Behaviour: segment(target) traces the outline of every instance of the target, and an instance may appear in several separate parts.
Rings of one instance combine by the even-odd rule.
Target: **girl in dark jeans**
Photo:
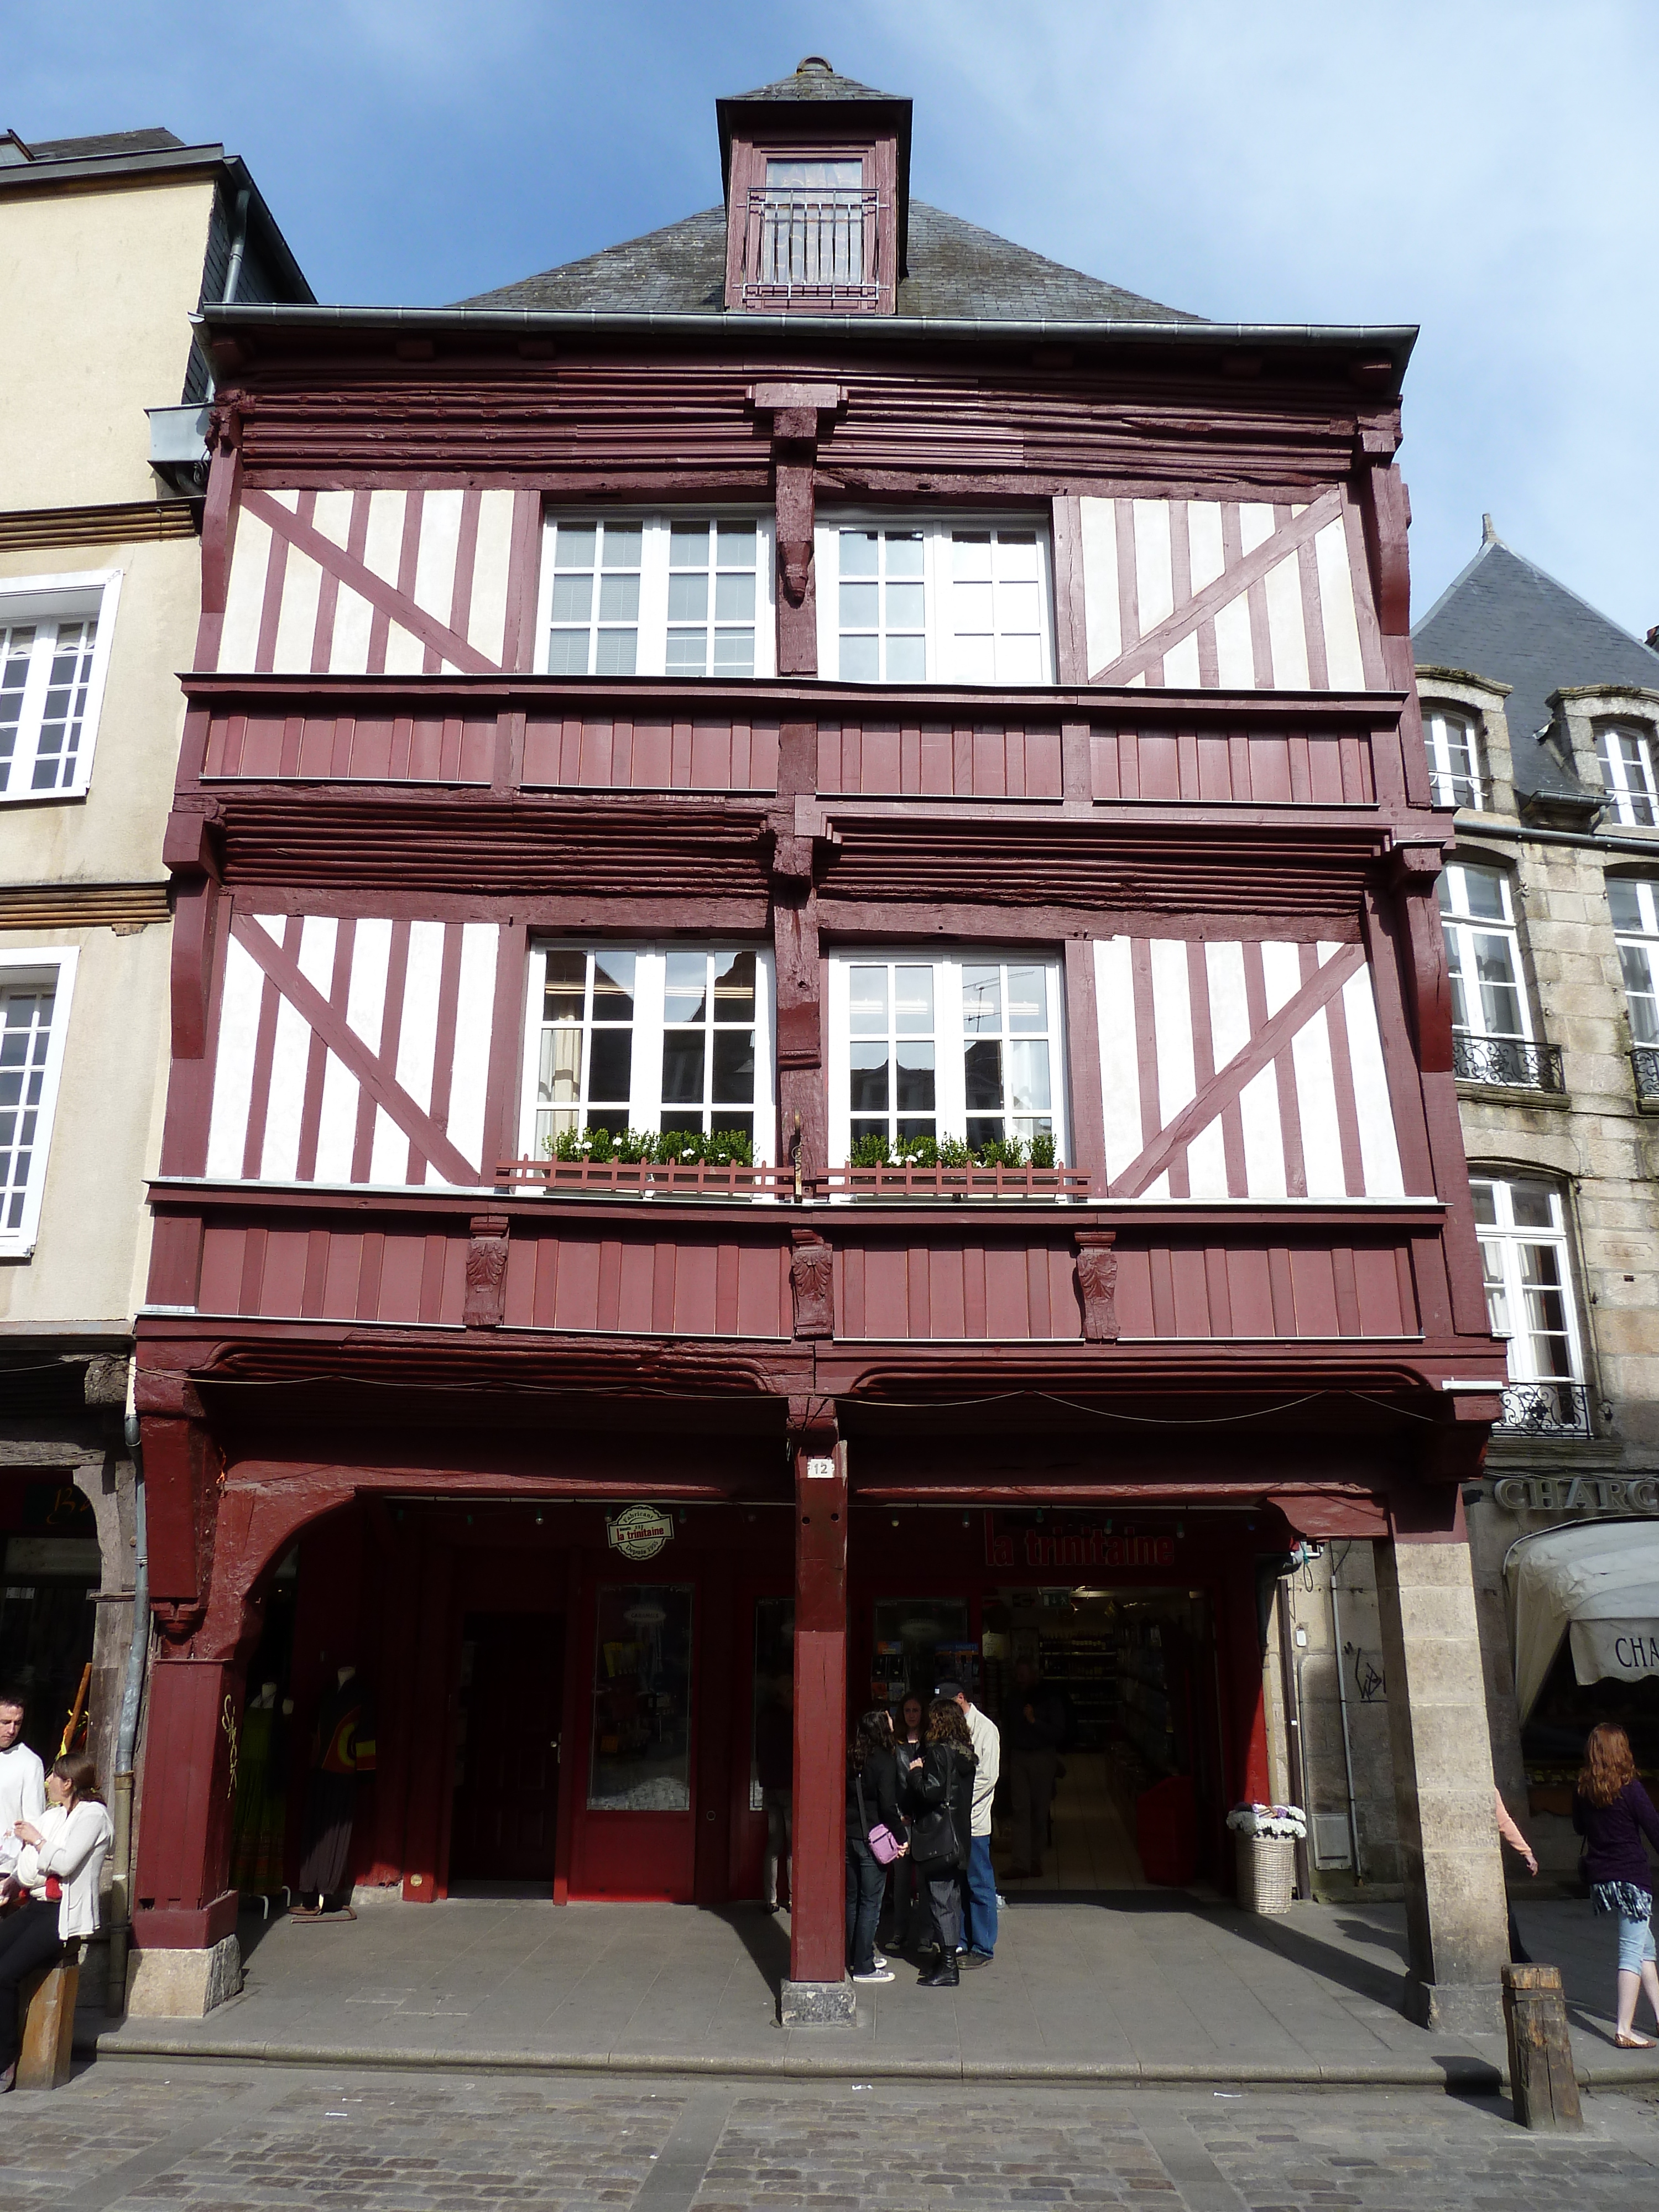
[[[921,1987],[956,1987],[960,1978],[957,1949],[963,1936],[959,1876],[969,1853],[973,1779],[977,1762],[963,1712],[954,1698],[937,1698],[928,1708],[926,1748],[921,1766],[911,1770],[908,1798],[914,1853],[926,1881],[939,1940],[939,1960],[931,1972],[923,1972]]]
[[[874,1856],[868,1840],[870,1828],[884,1822],[896,1836],[901,1834],[890,1715],[882,1707],[864,1715],[849,1752],[848,1765],[846,1836],[847,1893],[847,1941],[851,1972],[856,1983],[885,1983],[896,1978],[885,1960],[874,1951],[874,1938],[886,1877],[886,1867]]]
[[[933,1944],[932,1911],[924,1879],[908,1856],[891,1866],[892,1948],[906,1956],[914,1956]],[[900,1810],[908,1818],[906,1802],[913,1766],[919,1766],[925,1754],[926,1709],[921,1698],[912,1692],[904,1698],[894,1727]]]
[[[1601,1723],[1590,1731],[1573,1802],[1574,1828],[1587,1840],[1583,1861],[1595,1911],[1619,1916],[1616,2041],[1621,2048],[1652,2049],[1652,2040],[1634,2032],[1634,2018],[1638,1993],[1644,1989],[1659,2021],[1659,1980],[1652,1929],[1653,1877],[1643,1843],[1644,1835],[1659,1849],[1659,1816],[1639,1781],[1626,1730],[1612,1723]]]

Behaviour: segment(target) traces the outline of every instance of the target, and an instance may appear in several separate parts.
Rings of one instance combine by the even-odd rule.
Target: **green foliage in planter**
[[[561,1162],[680,1164],[703,1162],[717,1165],[753,1164],[752,1140],[738,1131],[659,1133],[627,1128],[615,1134],[601,1125],[582,1131],[567,1130],[544,1140],[544,1150]]]
[[[1054,1133],[1040,1133],[1028,1145],[1018,1138],[991,1139],[975,1149],[955,1136],[938,1139],[925,1134],[901,1139],[895,1146],[883,1133],[872,1133],[860,1136],[851,1147],[848,1164],[856,1167],[914,1165],[920,1168],[960,1167],[972,1164],[1052,1169],[1057,1164]]]

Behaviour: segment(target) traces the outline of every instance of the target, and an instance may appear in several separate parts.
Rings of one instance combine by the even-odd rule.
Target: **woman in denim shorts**
[[[1644,1990],[1656,2021],[1659,2025],[1659,1978],[1652,1929],[1653,1877],[1643,1843],[1644,1834],[1659,1850],[1659,1816],[1638,1778],[1626,1730],[1612,1723],[1600,1723],[1590,1732],[1573,1802],[1573,1826],[1585,1839],[1583,1863],[1596,1912],[1617,1914],[1619,1923],[1616,2041],[1621,2048],[1653,2049],[1653,2039],[1635,2033],[1634,2019],[1638,1994]]]

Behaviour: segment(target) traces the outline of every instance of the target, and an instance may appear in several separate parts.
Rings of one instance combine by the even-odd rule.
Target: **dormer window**
[[[909,105],[838,76],[820,56],[805,59],[791,77],[718,105],[728,216],[726,305],[730,309],[773,313],[894,313],[904,263],[910,125]]]
[[[1648,732],[1626,726],[1604,725],[1596,730],[1596,743],[1604,781],[1618,820],[1624,824],[1645,827],[1659,825],[1659,790],[1656,780],[1652,744]]]
[[[1484,783],[1477,733],[1472,722],[1462,715],[1436,709],[1425,720],[1426,736],[1434,805],[1480,811],[1485,807]]]

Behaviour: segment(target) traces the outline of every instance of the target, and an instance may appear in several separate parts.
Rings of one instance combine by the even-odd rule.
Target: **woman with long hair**
[[[852,1978],[857,1983],[886,1983],[896,1978],[885,1959],[874,1949],[874,1939],[885,1882],[885,1863],[877,1858],[870,1840],[872,1828],[884,1825],[895,1838],[902,1835],[897,1800],[891,1717],[884,1707],[866,1712],[859,1723],[848,1759],[846,1838],[846,1899],[848,1954]]]
[[[915,1956],[931,1945],[932,1923],[925,1881],[910,1855],[895,1863],[892,1868],[892,1948],[903,1955]],[[926,1750],[926,1708],[923,1699],[913,1691],[904,1697],[893,1723],[900,1810],[908,1831],[908,1793],[913,1770],[921,1766]]]
[[[1620,2048],[1652,2049],[1653,2040],[1635,2032],[1634,2019],[1638,1993],[1644,1990],[1656,2020],[1659,2023],[1659,1979],[1652,1929],[1653,1876],[1643,1844],[1643,1834],[1659,1849],[1659,1816],[1638,1777],[1627,1734],[1618,1725],[1603,1722],[1590,1730],[1573,1801],[1573,1827],[1586,1839],[1583,1863],[1596,1912],[1617,1915],[1619,1925],[1616,2041]]]
[[[964,1715],[954,1698],[935,1698],[928,1708],[924,1754],[921,1766],[911,1772],[908,1798],[912,1818],[911,1844],[919,1870],[925,1879],[939,1940],[939,1956],[931,1971],[922,1972],[921,1987],[957,1987],[959,1978],[957,1952],[963,1938],[959,1877],[967,1863],[970,1844],[973,1782],[976,1760]]]
[[[37,1969],[58,1964],[66,1942],[98,1930],[100,1878],[113,1832],[90,1759],[72,1753],[58,1758],[45,1784],[48,1805],[38,1825],[21,1818],[11,1831],[21,1846],[14,1872],[0,1883],[0,1904],[21,1897],[17,1907],[0,1921],[0,2093],[13,2089],[20,2048],[18,1996],[21,1983]]]

